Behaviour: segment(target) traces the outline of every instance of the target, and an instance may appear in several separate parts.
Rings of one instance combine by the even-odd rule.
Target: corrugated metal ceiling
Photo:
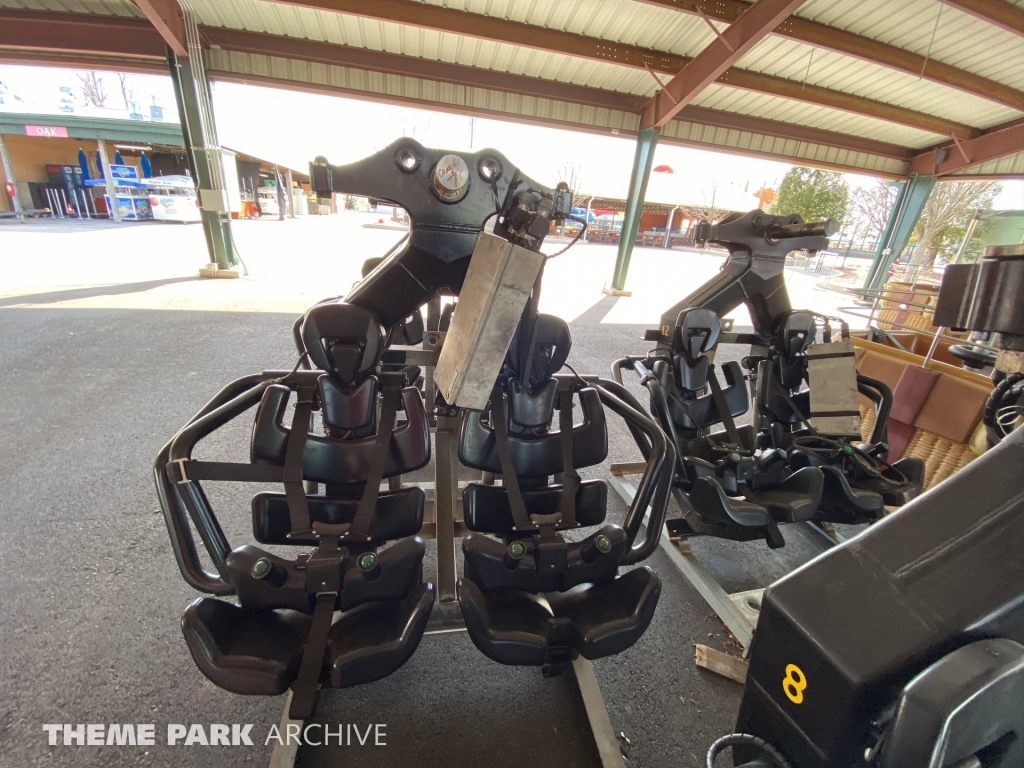
[[[656,86],[649,73],[629,67],[378,20],[260,0],[191,0],[200,24],[297,37],[650,97]],[[1024,40],[934,0],[810,0],[797,11],[799,16],[904,48],[1024,91]],[[740,67],[891,104],[983,129],[1018,117],[1020,111],[876,64],[770,34],[737,62]],[[633,0],[425,0],[429,4],[682,55],[694,55],[712,41],[713,33],[700,17]],[[716,85],[699,95],[694,105],[797,124],[917,148],[934,145],[939,134],[807,103]],[[1,7],[129,16],[142,15],[130,0],[0,0]],[[390,82],[379,77],[367,75],[366,83]],[[744,141],[755,141],[754,134],[744,134]]]
[[[1024,46],[1020,38],[989,23],[935,0],[816,0],[809,0],[797,11],[797,15],[917,53],[1006,84],[1018,89],[1024,87]]]

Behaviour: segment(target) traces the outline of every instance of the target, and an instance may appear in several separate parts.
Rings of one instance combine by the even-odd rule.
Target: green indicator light
[[[369,552],[361,555],[358,561],[359,566],[364,572],[368,572],[376,568],[377,560],[375,553]]]
[[[259,558],[253,565],[251,569],[251,576],[259,581],[263,579],[272,571],[272,565],[268,558]]]
[[[512,558],[517,560],[522,558],[525,554],[525,547],[523,543],[518,541],[510,543],[509,549],[509,553]]]
[[[602,553],[605,554],[609,552],[612,546],[610,540],[606,536],[602,535],[596,538],[595,543],[596,548]]]
[[[854,451],[853,447],[849,445],[844,445],[842,449],[845,454],[852,454]]]

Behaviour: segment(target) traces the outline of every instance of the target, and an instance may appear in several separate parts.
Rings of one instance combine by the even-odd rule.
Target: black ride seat
[[[697,518],[690,527],[701,533],[742,540],[763,537],[773,549],[785,545],[776,524],[809,520],[818,508],[824,479],[818,469],[787,471],[777,455],[755,456],[756,437],[751,426],[736,426],[732,419],[748,411],[749,400],[739,363],[728,362],[721,366],[726,386],[717,381],[714,367],[706,353],[718,342],[721,326],[717,313],[704,307],[681,310],[673,330],[671,364],[664,360],[654,361],[653,370],[667,396],[660,404],[652,399],[652,412],[667,408],[680,456],[680,483]],[[726,430],[712,433],[711,428],[724,423]]]
[[[760,362],[758,401],[764,427],[765,440],[774,433],[774,441],[788,453],[787,462],[791,468],[818,467],[824,472],[824,490],[821,504],[815,516],[820,521],[853,524],[877,521],[885,514],[885,504],[899,505],[919,494],[923,485],[924,465],[919,459],[906,458],[894,463],[891,469],[872,470],[870,455],[885,456],[872,445],[847,446],[845,438],[822,436],[811,430],[807,420],[812,413],[810,405],[810,390],[802,387],[809,384],[807,349],[817,338],[816,316],[806,311],[792,310],[779,317],[778,337],[767,359]],[[884,396],[882,392],[870,392],[881,383],[858,376],[858,390],[877,399]],[[820,446],[830,446],[832,450],[823,450]]]
[[[376,680],[395,671],[410,657],[422,637],[434,600],[434,585],[422,580],[423,541],[416,535],[422,525],[424,494],[418,487],[377,492],[381,479],[426,466],[430,457],[429,429],[420,394],[398,373],[377,374],[385,334],[373,315],[361,308],[336,302],[317,305],[304,316],[301,334],[311,361],[320,369],[265,387],[251,434],[251,464],[285,468],[286,493],[258,493],[252,500],[253,534],[259,544],[317,547],[291,560],[248,544],[230,551],[219,570],[237,594],[238,605],[203,597],[188,606],[181,622],[189,648],[200,670],[218,686],[240,694],[276,695],[295,685],[292,716],[304,717],[312,711],[316,686],[346,687]],[[310,410],[320,410],[325,435],[308,434]],[[294,390],[298,401],[291,428],[281,423]],[[307,494],[302,480],[325,484],[325,494]],[[405,416],[400,424],[395,414],[400,408]]]
[[[507,370],[494,391],[488,412],[468,412],[461,435],[458,458],[466,466],[503,476],[503,485],[468,484],[463,493],[465,523],[473,532],[464,538],[465,576],[458,584],[459,600],[471,639],[487,656],[503,664],[544,666],[546,674],[558,674],[578,655],[592,659],[618,653],[633,645],[648,627],[660,594],[660,579],[648,568],[638,568],[619,577],[618,569],[632,542],[622,526],[607,524],[585,538],[567,542],[561,532],[601,525],[605,521],[607,488],[602,480],[580,481],[576,470],[601,463],[607,455],[608,441],[604,411],[597,391],[575,376],[558,374],[569,352],[570,340],[564,320],[540,315],[534,332],[517,333],[507,358]],[[578,400],[582,422],[573,425],[573,399]],[[567,487],[573,495],[571,503],[563,497]]]

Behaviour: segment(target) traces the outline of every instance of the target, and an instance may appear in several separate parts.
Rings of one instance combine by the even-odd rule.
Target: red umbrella
[[[652,169],[655,171],[653,172],[674,174],[674,170],[668,165],[660,165]]]

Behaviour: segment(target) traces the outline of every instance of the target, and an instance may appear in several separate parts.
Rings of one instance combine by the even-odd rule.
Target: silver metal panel
[[[449,331],[434,374],[436,383],[446,402],[464,408],[482,411],[486,406],[510,343],[545,257],[485,232],[481,232],[474,250]]]

